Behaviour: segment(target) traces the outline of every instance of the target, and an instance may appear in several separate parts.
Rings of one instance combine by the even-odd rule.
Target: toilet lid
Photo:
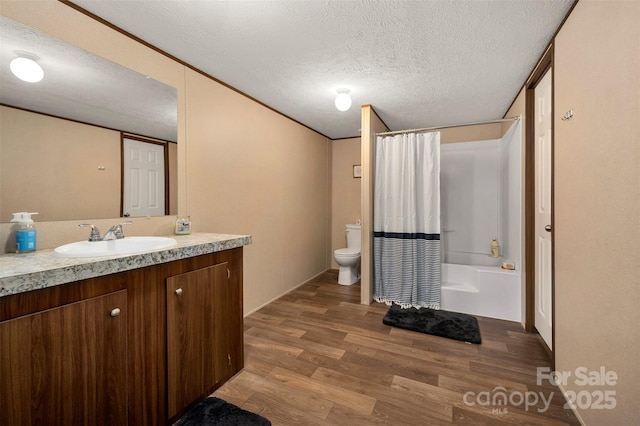
[[[339,249],[336,249],[334,253],[338,255],[355,257],[360,255],[360,249],[356,248],[343,248]]]

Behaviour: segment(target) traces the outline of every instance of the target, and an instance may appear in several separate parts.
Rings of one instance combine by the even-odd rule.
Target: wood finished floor
[[[550,367],[549,360],[536,335],[526,333],[518,323],[478,317],[482,338],[482,345],[474,345],[386,326],[381,322],[388,308],[385,304],[360,305],[360,285],[338,286],[336,271],[329,271],[245,318],[245,368],[212,395],[269,418],[273,425],[411,425],[453,424],[494,425],[506,424],[547,425],[580,425],[571,410],[563,408],[565,401],[558,389],[548,384],[536,385],[536,367]],[[514,405],[482,405],[488,396],[502,391],[501,386]],[[533,393],[548,399],[552,396],[549,408],[541,401],[527,410],[518,397],[527,393],[533,403]]]

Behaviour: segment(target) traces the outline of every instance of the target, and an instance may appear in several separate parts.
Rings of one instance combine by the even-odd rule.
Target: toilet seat
[[[360,254],[360,249],[356,248],[342,248],[334,251],[335,256],[341,256],[339,257],[348,258],[359,257],[361,253]]]

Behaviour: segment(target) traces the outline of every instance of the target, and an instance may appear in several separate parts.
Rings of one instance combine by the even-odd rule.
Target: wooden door
[[[126,290],[116,292],[10,320],[0,323],[0,425],[38,424],[57,425],[83,424],[88,425],[127,425],[127,308]]]
[[[218,299],[228,281],[227,263],[221,263],[213,266],[167,278],[166,284],[167,302],[167,352],[168,414],[171,419],[192,402],[211,391],[217,383],[216,366],[220,364],[218,359],[221,355],[217,348],[216,321],[226,320],[226,317]]]
[[[535,170],[535,327],[549,348],[553,350],[552,339],[552,306],[553,301],[552,282],[552,234],[551,223],[552,205],[551,186],[552,176],[552,84],[551,79],[552,73],[550,69],[535,88]]]

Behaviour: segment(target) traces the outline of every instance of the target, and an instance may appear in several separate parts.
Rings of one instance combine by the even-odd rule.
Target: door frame
[[[124,161],[125,152],[124,145],[124,140],[129,139],[156,145],[163,145],[164,181],[164,215],[169,215],[170,210],[169,189],[169,159],[168,142],[143,136],[133,134],[129,133],[121,132],[120,138],[121,154],[121,180],[120,203],[120,216],[124,218],[124,176],[125,172]]]
[[[553,43],[551,43],[527,82],[525,96],[526,109],[525,132],[525,278],[525,328],[527,332],[537,333],[535,326],[535,132],[535,88],[548,71],[551,70],[551,86],[552,100],[555,98],[554,88]],[[551,269],[552,317],[552,347],[556,348],[555,334],[555,242],[553,236],[555,230],[554,218],[554,145],[555,131],[552,131],[551,140],[551,216],[552,238],[551,244],[552,248]],[[555,369],[555,361],[554,350],[549,348],[540,336],[543,346],[548,352],[551,358],[551,367]],[[555,130],[553,107],[553,100],[552,108],[551,127]]]

